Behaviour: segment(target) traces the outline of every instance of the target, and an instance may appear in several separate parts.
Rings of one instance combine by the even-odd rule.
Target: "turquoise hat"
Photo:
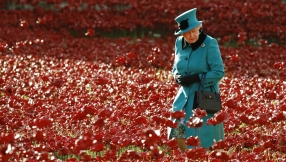
[[[175,18],[175,20],[178,24],[179,29],[175,31],[174,35],[177,35],[182,34],[194,28],[202,23],[202,21],[198,21],[196,17],[196,13],[197,9],[195,8],[192,9],[187,11],[181,14]]]

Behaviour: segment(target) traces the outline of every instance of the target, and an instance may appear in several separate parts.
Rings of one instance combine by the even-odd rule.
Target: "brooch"
[[[205,47],[205,44],[201,44],[201,47]]]

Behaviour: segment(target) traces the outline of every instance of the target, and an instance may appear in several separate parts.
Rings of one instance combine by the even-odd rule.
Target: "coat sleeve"
[[[205,87],[213,85],[217,85],[220,80],[224,77],[224,65],[221,56],[221,54],[217,40],[213,38],[211,38],[209,44],[207,52],[207,63],[209,66],[209,70],[206,74],[205,83]],[[200,78],[201,76],[203,74],[200,74]]]

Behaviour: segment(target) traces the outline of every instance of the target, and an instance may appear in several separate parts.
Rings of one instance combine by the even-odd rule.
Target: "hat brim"
[[[197,21],[197,22],[191,25],[187,28],[183,30],[179,30],[175,31],[174,35],[179,35],[184,33],[190,30],[191,30],[201,24],[202,24],[202,21]]]

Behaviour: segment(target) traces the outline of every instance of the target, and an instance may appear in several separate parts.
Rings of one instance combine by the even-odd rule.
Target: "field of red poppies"
[[[130,0],[80,0],[48,0],[44,1],[34,0],[6,0],[0,2],[0,154],[0,161],[41,161],[45,162],[68,161],[163,161],[170,162],[190,160],[217,162],[221,161],[266,162],[286,162],[286,70],[285,66],[286,54],[286,4],[277,0],[269,1],[257,0],[233,1],[229,0],[223,1],[216,0],[204,1],[198,0],[190,2],[176,0],[160,1],[142,0],[138,1]],[[169,111],[178,87],[173,80],[171,73],[174,43],[176,38],[173,34],[177,27],[174,19],[179,13],[194,7],[198,8],[197,17],[202,20],[204,32],[218,39],[225,68],[225,76],[220,84],[223,110],[207,123],[214,125],[218,122],[224,122],[225,136],[224,141],[216,141],[212,149],[206,150],[198,145],[199,141],[194,137],[188,138],[188,143],[196,147],[183,153],[178,150],[175,140],[166,140],[166,128],[177,126],[169,118],[178,115]]]

